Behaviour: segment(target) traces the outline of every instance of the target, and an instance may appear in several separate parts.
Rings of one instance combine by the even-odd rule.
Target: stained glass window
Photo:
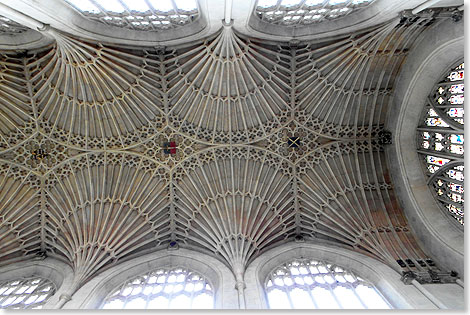
[[[392,307],[388,303],[375,288],[375,287],[365,280],[357,276],[352,272],[338,266],[325,262],[300,258],[294,260],[279,267],[272,271],[266,280],[265,285],[269,308],[274,309],[382,309],[389,309]]]
[[[0,16],[0,34],[14,35],[17,34],[25,32],[30,29],[29,28],[18,23],[6,17],[2,16]]]
[[[346,15],[371,3],[374,0],[258,0],[254,10],[260,19],[269,23],[283,25],[287,26],[292,25],[305,25],[317,23],[326,20],[335,19]]]
[[[434,86],[423,113],[421,123],[418,128],[417,138],[418,150],[424,161],[429,184],[440,206],[463,225],[464,221],[464,128],[464,64],[462,63],[450,70],[439,83]]]
[[[35,277],[31,278],[21,279],[0,283],[0,309],[41,309],[50,297],[54,295],[56,289],[53,283],[47,279]]]
[[[140,276],[125,282],[105,299],[102,308],[105,309],[210,309],[214,308],[214,295],[212,287],[206,279],[200,275],[196,273],[183,268],[175,268],[173,269],[159,269]]]
[[[137,30],[152,30],[156,31],[176,28],[190,23],[196,20],[199,16],[199,12],[196,0],[64,0],[88,18],[110,25]]]

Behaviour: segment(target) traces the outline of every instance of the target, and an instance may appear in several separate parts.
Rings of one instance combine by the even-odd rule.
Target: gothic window
[[[353,273],[338,266],[325,262],[306,259],[296,259],[291,262],[285,264],[277,268],[271,272],[266,281],[265,286],[268,300],[269,308],[273,309],[284,308],[307,309],[388,309],[391,307],[374,287],[365,280],[357,276]]]
[[[198,7],[195,0],[64,0],[66,1],[85,16],[89,18],[109,25],[138,30],[152,30],[156,31],[161,30],[170,29],[185,25],[196,20],[199,15]]]
[[[306,25],[321,22],[321,21],[335,19],[346,15],[371,3],[374,0],[258,0],[255,9],[256,14],[260,19],[269,23],[288,26],[293,25]]]
[[[210,309],[214,308],[214,297],[213,288],[205,278],[198,274],[183,268],[167,269],[162,268],[137,277],[124,283],[105,299],[102,308],[107,309]]]
[[[47,279],[36,277],[12,280],[5,282],[0,282],[0,309],[41,309],[50,297],[54,295],[56,289],[53,283]]]
[[[449,71],[439,83],[434,86],[423,111],[417,134],[418,151],[424,163],[428,184],[431,189],[441,208],[457,220],[460,224],[464,225],[464,62]]]

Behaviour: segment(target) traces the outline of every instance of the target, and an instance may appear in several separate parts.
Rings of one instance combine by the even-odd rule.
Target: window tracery
[[[265,21],[272,24],[277,24],[286,26],[301,25],[307,25],[317,23],[326,20],[336,19],[346,15],[358,9],[366,6],[370,4],[373,0],[258,0],[255,8],[255,12],[261,20]]]
[[[48,299],[53,296],[56,291],[55,285],[48,279],[36,277],[12,280],[6,282],[0,283],[0,309],[41,309]]]
[[[102,307],[104,309],[165,309],[169,308],[184,309],[209,309],[214,308],[214,297],[213,288],[206,279],[197,273],[183,268],[166,269],[162,268],[137,277],[128,281],[123,284],[106,298]]]
[[[464,133],[464,62],[452,68],[440,82],[434,87],[422,114],[423,118],[417,132],[418,142],[418,151],[423,158],[426,166],[426,173],[429,185],[441,207],[452,215],[459,223],[464,224]]]
[[[391,308],[390,306],[375,288],[365,280],[357,276],[353,273],[338,266],[325,262],[299,258],[280,266],[271,272],[266,281],[265,288],[268,300],[269,308],[273,309],[282,308],[308,309],[312,308],[319,309],[336,308],[351,309],[387,309]]]
[[[199,15],[197,4],[195,0],[64,0],[69,4],[90,19],[98,21],[108,25],[116,26],[134,30],[157,31],[176,28],[190,23],[196,20]]]

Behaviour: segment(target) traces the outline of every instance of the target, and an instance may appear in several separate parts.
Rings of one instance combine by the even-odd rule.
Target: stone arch
[[[73,309],[82,308],[86,309],[95,308],[99,308],[102,302],[106,297],[110,293],[119,285],[125,281],[144,273],[162,267],[182,267],[190,269],[204,276],[213,286],[216,308],[238,308],[238,304],[237,295],[235,289],[235,280],[231,272],[223,263],[212,257],[189,249],[181,248],[173,251],[165,250],[158,251],[129,260],[111,268],[99,274],[81,287],[74,295],[71,301],[64,306],[64,309]]]
[[[464,47],[464,21],[456,22],[445,20],[427,31],[412,51],[398,79],[393,104],[386,127],[393,135],[393,145],[385,149],[390,161],[392,179],[401,204],[412,228],[425,249],[443,266],[457,271],[462,278],[464,274],[464,243],[463,232],[452,222],[450,217],[441,211],[427,186],[425,176],[421,168],[417,150],[415,132],[421,112],[431,88],[451,66],[463,57]]]
[[[406,309],[419,308],[434,308],[433,304],[422,295],[414,287],[405,285],[400,280],[400,274],[384,264],[375,259],[366,256],[340,247],[329,244],[297,243],[291,242],[272,249],[264,253],[254,260],[248,267],[245,273],[245,277],[246,287],[245,292],[247,308],[267,308],[267,300],[264,288],[264,283],[266,278],[271,271],[280,265],[298,257],[308,258],[327,261],[338,265],[353,272],[373,284],[394,308]]]
[[[56,293],[48,300],[44,306],[44,309],[51,309],[58,303],[60,298],[69,288],[72,284],[73,273],[71,267],[61,261],[51,258],[47,258],[43,260],[39,259],[26,261],[8,265],[4,267],[0,268],[0,282],[35,276],[50,280],[56,286]]]

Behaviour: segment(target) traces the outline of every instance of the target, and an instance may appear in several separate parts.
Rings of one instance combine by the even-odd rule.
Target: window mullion
[[[357,293],[356,291],[356,287],[355,287],[350,284],[349,284],[351,287],[351,289],[356,297],[364,307],[365,309],[369,309],[365,302],[363,301]]]
[[[336,295],[333,288],[332,287],[333,284],[328,283],[328,289],[333,296],[336,302],[341,309],[345,309],[344,308],[342,304]],[[337,281],[335,276],[329,272],[328,275],[329,275],[336,281]],[[337,284],[335,287],[336,288]]]
[[[454,161],[463,163],[464,161],[464,159],[462,157],[455,155],[454,154],[440,151],[429,151],[431,150],[418,149],[417,152],[426,155],[430,155],[456,160]]]

